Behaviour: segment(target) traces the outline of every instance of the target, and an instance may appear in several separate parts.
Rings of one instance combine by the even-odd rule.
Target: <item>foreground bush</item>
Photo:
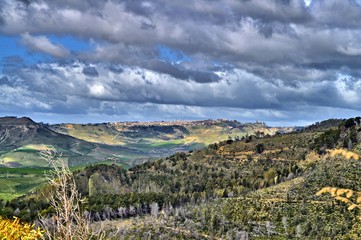
[[[27,223],[21,223],[19,219],[15,217],[14,220],[4,219],[0,217],[0,239],[6,239],[10,240],[21,239],[32,240],[39,239],[43,239],[43,231],[39,228],[35,228],[35,226]]]

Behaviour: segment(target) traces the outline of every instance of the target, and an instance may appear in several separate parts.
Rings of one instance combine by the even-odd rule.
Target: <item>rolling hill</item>
[[[28,118],[5,117],[0,119],[0,167],[14,167],[18,168],[23,167],[33,168],[44,167],[48,165],[47,161],[39,156],[39,152],[54,147],[61,154],[63,158],[67,160],[69,166],[87,165],[92,163],[104,161],[115,158],[121,160],[121,151],[133,151],[121,146],[109,146],[102,144],[91,143],[83,140],[77,139],[68,135],[55,132],[43,125],[35,122]]]
[[[219,119],[220,120],[188,121],[160,122],[123,122],[90,124],[64,124],[50,125],[49,127],[53,130],[60,133],[65,134],[90,142],[110,145],[115,146],[123,146],[144,153],[145,157],[158,158],[167,156],[178,152],[187,151],[206,146],[213,143],[229,139],[241,138],[250,135],[273,135],[277,133],[284,133],[294,131],[300,128],[288,127],[271,127],[267,126],[263,123],[249,123],[243,124],[236,121],[226,120]],[[135,157],[129,156],[129,161]]]
[[[242,124],[236,121],[220,120],[165,122],[147,122],[141,123],[137,122],[90,124],[64,124],[52,125],[36,123],[29,118],[3,117],[0,121],[0,167],[46,167],[47,163],[39,157],[39,152],[53,147],[68,161],[69,166],[78,166],[87,165],[98,162],[119,164],[129,167],[154,159],[167,156],[178,152],[187,151],[206,146],[212,143],[232,138],[239,138],[249,135],[259,134],[266,135],[272,135],[278,132],[291,132],[295,128],[271,128],[261,123],[251,124]]]
[[[250,136],[234,140],[229,139],[212,144],[204,148],[185,153],[178,153],[164,158],[125,169],[115,165],[94,165],[74,172],[78,190],[88,200],[84,206],[95,227],[106,226],[106,231],[115,238],[136,239],[140,238],[165,239],[360,239],[361,195],[360,179],[361,173],[361,118],[354,118],[346,120],[322,122],[313,127],[296,132],[271,136]],[[29,204],[38,201],[39,193],[9,202],[3,206],[8,207],[8,212],[14,212],[20,205],[34,209],[30,212],[22,211],[17,215],[27,220],[35,216],[30,215],[39,211],[50,214],[50,210],[44,201],[35,206]],[[322,190],[331,194],[315,194]]]
[[[171,122],[157,122],[141,123],[137,122],[90,124],[64,124],[52,125],[37,123],[29,118],[4,117],[0,119],[0,182],[4,184],[0,188],[0,197],[8,199],[27,193],[45,182],[44,171],[48,169],[48,161],[41,157],[40,153],[45,150],[55,148],[72,169],[79,168],[95,163],[116,164],[128,168],[152,160],[168,156],[177,152],[187,152],[197,148],[201,148],[211,143],[230,138],[238,138],[253,134],[274,134],[278,132],[285,132],[293,130],[293,128],[274,128],[268,127],[261,123],[249,124],[242,124],[235,121],[221,120],[212,120],[189,122],[185,121]]]

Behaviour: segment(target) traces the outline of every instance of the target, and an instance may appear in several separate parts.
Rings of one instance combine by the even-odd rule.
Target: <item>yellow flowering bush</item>
[[[27,240],[44,239],[44,232],[39,228],[35,229],[35,226],[27,223],[21,223],[19,219],[19,218],[14,217],[14,220],[4,219],[0,217],[0,239],[13,240],[19,240],[17,239]]]
[[[325,193],[329,193],[335,199],[344,203],[348,205],[348,210],[360,209],[361,211],[361,192],[358,192],[350,189],[346,189],[333,187],[325,187],[315,194],[319,196]],[[360,221],[361,220],[361,216],[359,216]]]
[[[333,157],[339,155],[341,155],[347,159],[349,159],[360,160],[360,156],[357,154],[351,151],[350,151],[343,149],[334,149],[332,150],[328,150],[328,151],[331,155]]]
[[[323,187],[323,188],[315,194],[319,196],[326,193],[330,194],[334,199],[344,203],[348,205],[348,210],[351,211],[355,209],[361,210],[361,192],[355,191],[351,189],[340,188],[334,187]],[[351,159],[360,160],[361,156],[353,152],[343,149],[335,149],[333,150],[329,150],[329,152],[332,156],[341,155],[347,159]],[[361,214],[358,218],[361,220]]]

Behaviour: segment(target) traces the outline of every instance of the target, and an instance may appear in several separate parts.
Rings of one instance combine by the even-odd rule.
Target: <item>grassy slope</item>
[[[51,145],[37,144],[29,144],[10,151],[3,151],[0,155],[0,199],[10,200],[22,195],[26,194],[44,184],[46,180],[43,169],[47,169],[48,164],[47,160],[43,159],[40,155],[41,150],[51,149]],[[100,149],[95,151],[87,149],[81,149],[77,148],[75,152],[58,147],[55,148],[63,155],[60,157],[66,161],[72,160],[70,164],[72,169],[81,169],[93,162],[100,161],[107,164],[115,164],[120,165],[126,168],[130,168],[131,161],[121,155],[117,155],[114,153],[121,152],[111,146],[108,153],[106,145]],[[104,160],[107,155],[111,156],[108,160]],[[80,154],[77,152],[83,152]]]
[[[26,194],[31,191],[37,189],[38,187],[46,182],[46,178],[45,173],[50,169],[42,168],[35,169],[33,168],[0,168],[0,198],[6,200],[10,200],[16,197]]]

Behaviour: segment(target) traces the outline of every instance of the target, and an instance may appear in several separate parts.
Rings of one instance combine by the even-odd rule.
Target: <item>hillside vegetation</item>
[[[361,192],[360,178],[361,174],[361,123],[360,118],[352,118],[323,127],[321,122],[315,129],[306,129],[296,133],[278,134],[274,136],[252,136],[242,137],[236,140],[228,139],[199,150],[179,153],[164,158],[125,169],[115,165],[95,165],[74,172],[74,176],[79,193],[87,198],[81,209],[94,222],[93,227],[105,226],[104,231],[115,239],[119,238],[132,239],[142,238],[161,239],[354,239],[361,239],[360,208],[352,206],[338,197],[348,198],[359,205],[358,192]],[[8,202],[4,202],[1,214],[8,218],[15,214],[28,222],[37,217],[35,213],[39,212],[46,217],[50,217],[54,211],[44,199],[37,199],[40,194],[46,195],[49,191],[44,189],[40,192]],[[326,189],[344,189],[343,193],[331,190]],[[321,188],[324,192],[332,194],[320,194]],[[348,195],[351,190],[355,195]]]
[[[0,183],[0,198],[9,200],[32,191],[45,182],[44,173],[49,170],[48,162],[40,156],[40,152],[54,148],[68,164],[73,169],[78,169],[94,163],[115,164],[127,168],[152,160],[171,155],[177,152],[188,151],[206,146],[207,144],[230,138],[238,138],[252,134],[271,135],[277,132],[288,132],[294,128],[271,128],[261,123],[247,124],[242,124],[236,121],[220,120],[212,120],[189,122],[160,122],[140,123],[136,122],[120,123],[88,124],[66,124],[52,125],[37,123],[28,118],[4,117],[0,119]]]

